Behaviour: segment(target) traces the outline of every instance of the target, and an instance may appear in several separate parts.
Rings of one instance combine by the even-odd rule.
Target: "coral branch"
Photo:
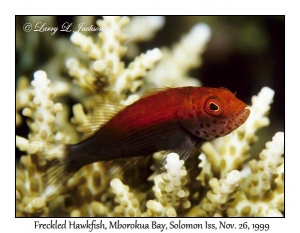
[[[110,183],[112,188],[115,195],[115,200],[119,205],[115,207],[115,211],[117,215],[132,217],[136,217],[141,215],[139,208],[139,203],[137,199],[135,198],[133,193],[129,192],[129,187],[125,185],[123,185],[121,181],[119,179],[115,178]]]
[[[239,171],[235,170],[234,170],[227,174],[225,179],[220,179],[219,182],[216,178],[212,178],[209,182],[209,186],[213,189],[207,193],[207,197],[210,203],[209,208],[203,208],[209,213],[211,213],[208,215],[213,215],[217,214],[223,216],[222,212],[227,209],[228,203],[234,199],[234,195],[237,190],[238,189],[241,176]]]
[[[50,80],[48,80],[45,72],[41,71],[37,71],[34,75],[34,79],[32,82],[33,88],[34,86],[33,93],[33,102],[29,103],[29,107],[23,110],[23,115],[24,115],[32,119],[32,122],[28,122],[32,133],[29,134],[29,139],[34,140],[53,142],[54,140],[55,133],[54,129],[53,124],[55,120],[55,116],[57,112],[62,111],[62,105],[59,103],[54,104],[52,100],[53,98],[53,93],[52,89],[48,87]]]
[[[184,162],[183,160],[179,160],[179,156],[175,153],[171,153],[167,156],[165,168],[168,172],[158,175],[154,178],[155,182],[155,186],[153,188],[157,200],[151,200],[147,202],[147,206],[148,210],[145,216],[149,215],[160,216],[165,216],[172,217],[177,216],[176,210],[180,208],[186,209],[190,207],[190,203],[187,199],[189,193],[184,187],[188,181],[185,177],[187,173],[184,166],[183,167]]]
[[[188,71],[191,69],[201,65],[201,54],[203,53],[207,43],[210,37],[211,33],[209,26],[201,23],[194,26],[187,35],[184,36],[179,42],[172,46],[172,51],[166,48],[162,48],[163,58],[153,70],[151,70],[147,76],[147,79],[155,84],[159,87],[164,86],[174,87],[181,86],[190,86],[188,85],[198,86],[200,85],[199,81],[193,78],[188,78],[187,75]]]

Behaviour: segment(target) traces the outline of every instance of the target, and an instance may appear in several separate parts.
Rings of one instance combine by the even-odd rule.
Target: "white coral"
[[[280,168],[283,163],[283,158],[282,156],[284,152],[284,132],[279,132],[274,135],[272,142],[266,142],[266,148],[259,155],[260,159],[259,161],[253,160],[249,163],[252,173],[252,175],[248,176],[247,183],[246,181],[245,186],[250,187],[250,195],[256,197],[263,198],[266,194],[272,187],[275,182],[275,179],[280,175],[284,173]]]
[[[249,162],[249,166],[252,172],[244,178],[243,188],[248,198],[253,199],[262,199],[268,196],[269,191],[273,189],[276,191],[276,185],[279,196],[283,197],[283,193],[280,194],[280,188],[284,186],[281,178],[284,173],[282,168],[284,160],[283,156],[284,150],[284,132],[277,132],[274,136],[271,142],[266,142],[266,148],[259,154],[260,160],[253,160]],[[275,204],[277,207],[281,204]]]
[[[34,74],[34,79],[32,82],[32,86],[34,87],[33,92],[33,101],[29,105],[29,107],[23,110],[23,115],[31,118],[33,122],[29,124],[32,133],[28,135],[30,140],[38,140],[52,142],[54,141],[54,137],[56,132],[54,130],[53,124],[55,120],[55,116],[57,112],[62,111],[62,105],[59,103],[53,103],[53,98],[54,94],[51,88],[49,87],[50,81],[47,77],[47,74],[43,71],[36,71]]]
[[[224,210],[227,208],[228,202],[234,198],[234,194],[239,186],[239,184],[241,176],[239,171],[235,170],[234,170],[227,174],[225,179],[221,179],[219,180],[215,178],[212,178],[209,183],[212,189],[212,192],[208,192],[207,196],[208,196],[209,200],[220,210]]]
[[[129,64],[128,68],[123,71],[118,77],[114,86],[113,89],[120,96],[122,92],[126,90],[129,90],[134,93],[137,91],[138,87],[142,86],[143,82],[140,78],[145,76],[148,70],[149,70],[153,67],[155,63],[161,59],[162,55],[161,51],[159,49],[155,48],[155,49],[147,51],[145,54],[141,54],[138,58],[137,56],[134,61]]]
[[[91,61],[88,68],[75,58],[69,58],[66,63],[70,75],[75,78],[76,83],[82,87],[87,93],[99,94],[102,98],[103,92],[108,92],[106,101],[115,102],[127,101],[125,99],[131,97],[124,94],[127,93],[134,94],[140,86],[142,86],[144,82],[144,78],[149,70],[153,68],[157,61],[161,59],[162,55],[159,49],[156,48],[138,56],[125,69],[125,64],[122,60],[127,48],[123,45],[126,38],[126,36],[121,29],[129,22],[129,17],[103,17],[103,20],[98,20],[97,23],[102,30],[99,34],[99,39],[97,43],[94,43],[91,37],[86,36],[79,32],[74,33],[71,37],[71,41],[75,44],[80,47],[83,52],[88,54]]]
[[[199,86],[200,82],[196,79],[187,76],[188,71],[193,68],[197,67],[201,65],[201,56],[211,35],[211,31],[208,25],[201,23],[194,26],[187,35],[186,35],[177,43],[173,46],[172,50],[165,48],[162,49],[163,54],[163,58],[153,70],[151,70],[147,76],[148,81],[154,83],[157,87],[166,86],[172,87],[183,86],[189,86],[187,85]]]
[[[165,17],[163,16],[132,16],[131,19],[130,24],[126,25],[123,29],[124,34],[128,35],[128,39],[124,42],[128,49],[126,55],[126,57],[131,59],[138,55],[140,52],[140,50],[136,42],[147,41],[153,38],[158,30],[160,30],[164,25],[165,21]]]
[[[156,31],[162,28],[165,22],[165,17],[163,16],[135,16],[131,18],[131,20],[130,24],[126,25],[123,30],[123,32],[127,35],[129,35],[129,40],[134,42],[141,41],[146,41],[151,39],[155,35]]]
[[[114,194],[115,194],[115,200],[119,205],[115,207],[115,212],[119,215],[130,217],[136,217],[141,215],[139,208],[139,203],[137,199],[135,198],[133,193],[129,192],[129,188],[128,186],[123,184],[118,178],[114,178],[110,183],[111,186]]]
[[[251,112],[249,117],[244,125],[245,129],[243,128],[239,129],[239,131],[244,130],[245,130],[245,136],[247,140],[251,140],[251,142],[253,142],[258,139],[255,135],[255,132],[259,129],[266,126],[270,124],[269,118],[266,116],[269,112],[271,103],[273,102],[274,93],[276,93],[271,88],[267,87],[263,87],[257,96],[253,96],[251,101],[253,105],[249,108]]]
[[[171,217],[177,216],[176,210],[180,207],[184,209],[189,208],[191,204],[187,199],[189,192],[184,187],[188,180],[184,177],[188,174],[184,166],[184,161],[179,159],[179,155],[175,153],[171,153],[167,155],[166,163],[165,167],[167,171],[161,174],[154,177],[155,185],[153,188],[157,200],[151,200],[147,202],[147,206],[148,210],[144,215],[165,216]]]

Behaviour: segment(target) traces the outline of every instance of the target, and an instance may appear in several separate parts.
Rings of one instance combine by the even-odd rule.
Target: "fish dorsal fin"
[[[84,138],[90,137],[92,135],[100,128],[104,125],[119,112],[125,108],[125,106],[120,104],[115,104],[100,102],[96,102],[94,106],[91,114],[85,123],[83,127],[84,127],[84,131],[85,133]]]
[[[94,116],[96,121],[100,123],[99,124],[103,125],[104,124],[119,112],[125,108],[126,106],[119,104],[113,104],[109,103],[97,102],[93,110],[93,114]]]
[[[167,90],[171,88],[169,87],[163,87],[161,88],[157,88],[151,89],[143,94],[140,98],[140,99],[152,96],[156,94]]]

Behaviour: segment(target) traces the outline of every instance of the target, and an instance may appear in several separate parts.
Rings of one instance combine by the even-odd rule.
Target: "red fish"
[[[189,155],[195,144],[214,139],[228,134],[245,122],[251,112],[247,109],[245,109],[247,105],[235,97],[235,95],[225,88],[187,87],[181,87],[179,88],[169,88],[153,91],[143,97],[131,105],[123,108],[101,127],[90,137],[76,144],[70,145],[65,145],[64,153],[52,168],[49,179],[52,186],[59,186],[82,167],[93,162],[140,156],[147,156],[159,151],[163,151],[174,152],[180,155],[181,159],[186,159]]]

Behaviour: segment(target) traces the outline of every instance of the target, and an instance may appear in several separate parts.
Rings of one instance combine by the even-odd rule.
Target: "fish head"
[[[232,92],[225,88],[201,88],[199,93],[194,94],[189,104],[188,108],[179,112],[177,116],[180,123],[193,134],[198,137],[206,140],[210,140],[227,135],[244,123],[247,119],[250,113],[250,109],[246,109],[247,105],[236,97]]]

